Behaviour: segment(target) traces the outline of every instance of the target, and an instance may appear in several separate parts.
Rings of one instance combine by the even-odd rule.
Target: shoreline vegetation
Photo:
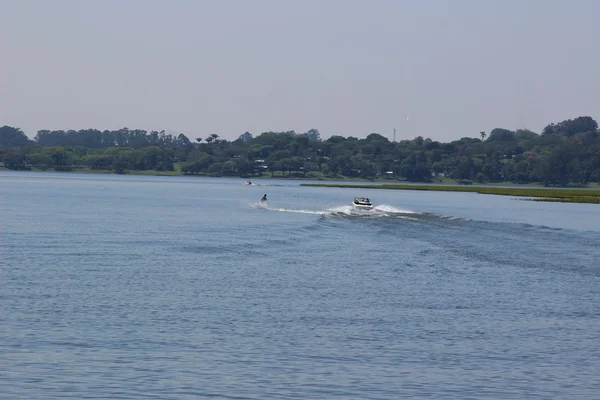
[[[453,192],[469,192],[481,194],[492,195],[514,196],[524,200],[547,202],[582,203],[593,204],[600,204],[600,190],[588,189],[577,189],[563,188],[559,189],[530,187],[526,188],[508,188],[473,186],[456,186],[434,185],[398,185],[394,184],[372,185],[368,185],[358,184],[354,185],[346,184],[335,184],[305,183],[300,186],[315,187],[346,188],[363,189],[392,190],[442,191]]]
[[[48,171],[82,173],[105,173],[164,176],[196,176],[253,179],[273,178],[278,179],[340,182],[389,183],[399,187],[403,185],[423,185],[441,190],[440,185],[456,185],[463,188],[457,191],[476,191],[467,187],[546,187],[544,194],[536,197],[540,201],[598,202],[593,194],[566,196],[548,197],[548,191],[557,188],[585,188],[600,185],[600,133],[597,122],[588,115],[547,125],[541,133],[520,129],[514,131],[500,128],[445,143],[419,136],[411,140],[392,141],[379,133],[369,133],[366,138],[346,137],[337,134],[322,140],[318,129],[311,129],[304,133],[286,132],[263,132],[255,137],[247,131],[231,142],[214,133],[192,140],[182,133],[123,128],[118,130],[83,129],[79,130],[39,130],[32,141],[18,127],[0,126],[0,168],[19,171]]]
[[[410,187],[419,186],[429,186],[460,185],[465,188],[470,185],[474,187],[497,186],[511,186],[539,188],[576,189],[600,189],[600,183],[590,182],[583,184],[577,184],[546,186],[541,182],[518,183],[512,182],[489,182],[463,181],[445,177],[423,182],[380,177],[370,179],[366,178],[342,176],[327,176],[316,174],[308,174],[304,176],[300,174],[289,174],[285,175],[278,171],[271,172],[260,175],[223,175],[203,173],[193,174],[182,173],[180,165],[175,164],[173,171],[157,170],[125,170],[118,172],[108,169],[97,169],[82,167],[75,167],[65,170],[61,170],[45,168],[34,168],[14,170],[0,165],[0,171],[51,173],[100,174],[121,175],[156,176],[179,176],[213,178],[228,178],[249,180],[262,179],[268,180],[273,179],[296,181],[327,181],[372,184],[377,183],[399,186],[405,185]]]

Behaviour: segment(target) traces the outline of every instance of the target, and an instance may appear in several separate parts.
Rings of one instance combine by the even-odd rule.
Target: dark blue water
[[[237,179],[40,174],[0,172],[1,273],[0,398],[13,399],[109,398],[114,399],[389,399],[406,398],[481,399],[600,398],[600,206],[530,202],[507,197],[461,193],[336,189],[300,187],[298,182],[263,181],[249,187]],[[348,206],[355,196],[369,196],[377,208],[359,212]],[[270,198],[265,208],[256,203],[265,192]]]

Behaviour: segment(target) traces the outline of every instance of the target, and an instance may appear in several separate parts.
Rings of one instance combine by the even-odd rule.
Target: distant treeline
[[[476,138],[466,137],[446,144],[420,137],[394,142],[375,132],[362,139],[335,135],[323,141],[317,129],[312,129],[305,133],[287,132],[265,132],[255,137],[247,131],[234,141],[223,140],[216,134],[191,140],[183,134],[168,134],[163,131],[132,130],[125,128],[116,131],[84,130],[55,131],[41,130],[32,141],[18,128],[4,126],[0,128],[0,160],[6,168],[17,170],[35,169],[65,171],[76,169],[110,170],[119,173],[148,170],[165,171],[178,171],[183,174],[248,177],[275,174],[282,177],[390,179],[427,182],[445,177],[462,181],[528,183],[532,182],[550,185],[578,185],[600,181],[600,136],[597,121],[586,116],[547,125],[540,134],[527,130],[510,130],[497,128],[488,133],[480,131]]]

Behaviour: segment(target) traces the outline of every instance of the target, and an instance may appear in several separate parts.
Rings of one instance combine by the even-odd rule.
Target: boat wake
[[[269,207],[267,202],[259,202],[251,204],[251,208],[261,210],[273,211],[278,212],[283,212],[303,214],[322,215],[323,211],[310,210],[300,209],[293,209],[279,208]]]
[[[394,218],[415,219],[414,216],[420,215],[423,213],[409,210],[401,209],[388,205],[382,204],[369,209],[367,208],[360,208],[349,205],[345,206],[335,207],[327,210],[320,215],[325,218],[342,218],[346,217],[359,218]]]
[[[361,222],[374,221],[394,223],[415,223],[421,225],[429,225],[439,227],[459,226],[464,222],[474,221],[480,225],[485,224],[495,224],[498,222],[475,219],[477,220],[466,217],[438,214],[440,213],[422,212],[400,208],[385,204],[378,205],[371,208],[367,208],[355,207],[351,204],[326,207],[319,210],[311,209],[303,209],[279,207],[273,207],[269,206],[268,202],[257,202],[248,204],[250,209],[277,212],[312,215],[318,216],[321,222],[340,220]],[[557,231],[563,228],[555,228],[544,225],[533,225],[525,223],[523,224],[517,222],[513,223],[503,223],[511,226],[516,225],[522,226],[524,230],[538,229],[548,231],[552,230]],[[468,229],[474,229],[472,224]]]
[[[387,218],[410,219],[416,220],[421,215],[426,215],[419,212],[397,208],[389,205],[379,205],[372,208],[360,208],[349,205],[339,206],[328,208],[321,210],[294,209],[270,207],[267,202],[251,204],[251,208],[270,211],[293,213],[318,215],[322,218]]]

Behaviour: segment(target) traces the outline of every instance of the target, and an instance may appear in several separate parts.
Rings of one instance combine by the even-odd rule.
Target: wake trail
[[[315,215],[322,219],[335,219],[357,221],[362,221],[375,220],[380,221],[399,222],[403,221],[424,224],[434,224],[437,226],[454,226],[458,223],[475,220],[470,218],[427,212],[422,212],[396,207],[386,204],[382,204],[369,209],[361,208],[357,208],[352,205],[342,205],[332,206],[319,210],[310,209],[277,207],[272,207],[266,202],[249,203],[249,209],[298,214]],[[516,223],[505,223],[511,226],[516,225],[522,225],[524,229],[532,229],[561,230],[542,225],[538,226]],[[478,220],[478,224],[497,223],[492,221],[484,221]],[[472,225],[469,229],[473,229]]]
[[[302,209],[297,209],[277,208],[268,206],[267,202],[259,203],[254,203],[249,206],[254,209],[270,211],[281,212],[296,213],[303,214],[322,215],[325,211],[310,210]]]
[[[409,215],[419,215],[423,213],[409,210],[401,209],[388,205],[381,205],[368,209],[360,209],[350,205],[346,205],[330,207],[323,210],[295,209],[286,208],[270,207],[267,202],[250,204],[250,208],[261,210],[292,213],[318,215],[322,217],[349,217],[380,218],[391,217],[403,219],[415,219]]]

